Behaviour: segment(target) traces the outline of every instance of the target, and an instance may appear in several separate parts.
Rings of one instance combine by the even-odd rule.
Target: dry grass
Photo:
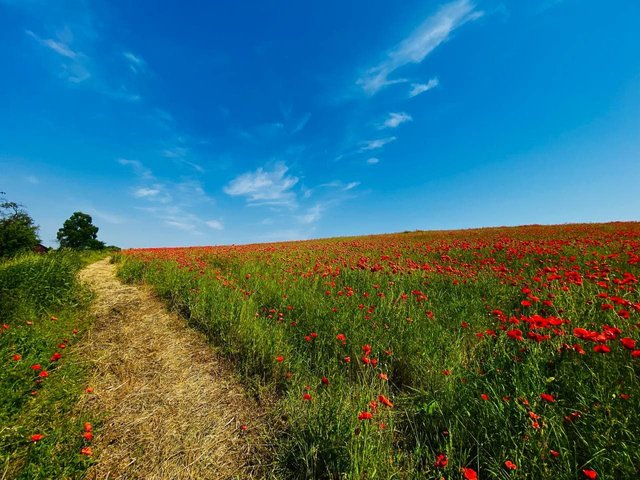
[[[262,436],[261,415],[255,403],[250,400],[223,360],[217,357],[202,335],[187,327],[184,319],[167,311],[164,305],[146,288],[124,285],[115,278],[115,267],[106,259],[88,266],[81,274],[81,278],[97,295],[94,307],[98,322],[85,343],[86,357],[95,366],[91,384],[95,393],[87,396],[84,407],[94,410],[105,417],[105,423],[96,436],[94,447],[98,460],[86,477],[93,479],[137,478],[152,479],[214,479],[253,478],[257,473],[258,445]],[[245,423],[250,428],[243,432],[239,427]]]

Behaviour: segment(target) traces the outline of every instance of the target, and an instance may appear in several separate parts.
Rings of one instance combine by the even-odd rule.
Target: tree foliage
[[[92,223],[92,217],[86,213],[80,212],[74,212],[69,219],[67,219],[57,233],[57,237],[61,248],[82,249],[103,249],[106,245],[102,242],[97,240],[97,235],[99,228]]]
[[[6,200],[4,192],[0,192],[0,258],[13,256],[22,251],[32,250],[40,241],[38,234],[38,227],[33,220],[20,204]]]

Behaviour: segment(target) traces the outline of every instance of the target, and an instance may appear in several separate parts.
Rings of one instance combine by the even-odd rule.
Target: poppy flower
[[[561,454],[560,453],[554,450],[550,450],[549,452],[552,456],[557,457]]]
[[[634,350],[631,355],[632,355],[633,358],[640,358],[640,350]]]
[[[507,469],[512,471],[517,469],[517,467],[514,463],[509,460],[506,460],[504,464]]]
[[[583,469],[583,473],[587,479],[593,480],[597,479],[598,475],[596,471],[592,469]]]
[[[489,400],[489,396],[485,393],[481,394],[480,396],[483,401],[487,401]]]
[[[42,366],[39,364],[32,364],[30,368],[35,371],[38,371],[42,369]]]
[[[49,373],[45,370],[43,370],[37,375],[41,378],[47,378],[49,375]]]
[[[599,353],[607,353],[611,352],[611,348],[606,345],[602,344],[599,344],[593,347],[593,351]]]
[[[280,356],[275,357],[275,360],[280,363],[282,363],[284,360],[285,359],[284,356],[280,355]]]
[[[60,359],[62,356],[59,352],[55,352],[49,361],[54,362]]]
[[[81,454],[85,455],[86,456],[92,456],[93,454],[92,448],[89,446],[85,447],[84,446],[81,450]]]
[[[384,395],[379,395],[378,398],[379,402],[390,408],[394,407],[393,406],[393,403]]]
[[[83,426],[84,431],[87,432],[91,432],[92,430],[92,424],[88,422],[85,422]]]
[[[86,432],[84,432],[83,435],[82,435],[85,440],[90,441],[93,439],[93,435],[92,432],[88,431]]]
[[[462,470],[463,476],[466,480],[477,480],[478,478],[477,472],[473,469],[464,467]]]
[[[620,341],[626,349],[633,350],[634,350],[636,345],[636,341],[634,339],[627,337],[625,337],[620,339]]]
[[[364,412],[360,412],[358,416],[358,420],[362,421],[365,420],[369,420],[373,418],[373,416],[371,412],[367,411],[362,411]]]
[[[92,386],[91,388],[90,386],[86,388],[85,391],[87,393],[93,393],[94,390]]]
[[[37,433],[39,434],[35,434],[31,435],[30,440],[32,442],[37,442],[43,439],[44,437],[44,435]]]
[[[22,357],[21,356],[20,354],[17,354],[13,355],[12,359],[15,361],[20,361]]]
[[[309,393],[304,393],[302,397],[303,397],[303,400],[307,401],[311,401],[312,397]]]
[[[379,378],[384,381],[388,381],[388,377],[387,374],[383,373],[379,373],[378,375],[378,379]]]
[[[545,393],[542,393],[540,396],[541,398],[547,402],[548,402],[552,403],[556,401],[555,397],[553,395]]]
[[[436,457],[435,467],[438,468],[444,468],[446,467],[448,463],[448,459],[446,455],[442,453]]]
[[[327,385],[329,384],[329,379],[325,376],[323,376],[321,380],[322,384]]]

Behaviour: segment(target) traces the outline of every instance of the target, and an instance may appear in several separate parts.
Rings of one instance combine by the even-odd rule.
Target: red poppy
[[[633,358],[639,358],[640,356],[640,350],[634,350],[631,355],[632,355]]]
[[[435,466],[437,468],[444,468],[446,467],[448,463],[448,459],[446,455],[442,453],[438,455],[436,459]]]
[[[485,401],[488,401],[489,400],[489,396],[485,393],[484,393],[480,395],[481,399]]]
[[[88,431],[86,432],[84,432],[83,435],[82,435],[85,440],[90,441],[93,439],[93,435],[92,432]]]
[[[12,359],[15,361],[20,361],[22,357],[21,356],[20,354],[17,354],[13,355]]]
[[[280,363],[284,361],[285,357],[281,355],[276,357],[275,356],[275,360]]]
[[[328,385],[329,383],[329,379],[325,376],[323,376],[321,380],[321,381],[324,385]]]
[[[393,403],[384,395],[379,395],[378,398],[379,402],[390,408],[394,407],[393,406]]]
[[[509,460],[506,460],[504,464],[507,469],[512,471],[517,469],[517,467],[514,463]]]
[[[92,431],[92,427],[91,423],[87,422],[85,422],[83,426],[83,428],[85,432],[90,432]]]
[[[81,453],[86,456],[92,456],[93,454],[92,448],[89,446],[85,447],[84,446],[81,450]]]
[[[358,416],[358,420],[362,421],[365,420],[369,420],[373,418],[373,416],[371,412],[367,411],[362,411],[364,412],[360,412]]]
[[[588,479],[593,480],[597,479],[598,475],[596,471],[592,469],[583,469],[583,473]]]
[[[35,434],[31,435],[30,440],[32,442],[37,442],[43,439],[44,437],[44,435],[37,433],[39,434]]]
[[[41,378],[47,378],[49,375],[49,373],[45,370],[43,370],[37,375]]]
[[[62,356],[59,352],[55,352],[49,361],[54,362],[60,359]]]
[[[597,344],[599,345],[594,346],[593,351],[599,353],[607,353],[611,352],[611,348],[606,345],[602,344]]]
[[[307,401],[311,401],[312,397],[309,393],[304,393],[302,397],[303,397],[303,400]]]
[[[547,402],[548,402],[552,403],[556,401],[555,397],[553,395],[545,393],[542,393],[540,396],[541,398]]]
[[[30,368],[35,371],[38,371],[42,369],[42,366],[39,364],[32,364]]]
[[[620,341],[626,349],[633,350],[635,349],[636,344],[636,340],[633,339],[628,337],[625,337],[620,339]]]
[[[561,454],[560,453],[554,450],[550,450],[550,454],[555,457],[557,457]]]
[[[462,470],[463,475],[465,479],[466,480],[477,480],[478,478],[477,472],[473,469],[464,467]]]

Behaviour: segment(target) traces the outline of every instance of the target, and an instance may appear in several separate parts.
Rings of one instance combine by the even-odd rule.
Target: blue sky
[[[575,0],[505,1],[488,0],[420,1],[233,2],[41,0],[0,0],[0,190],[24,205],[38,223],[44,243],[54,245],[56,231],[75,210],[91,213],[104,241],[126,247],[244,243],[426,229],[640,219],[640,2]]]

